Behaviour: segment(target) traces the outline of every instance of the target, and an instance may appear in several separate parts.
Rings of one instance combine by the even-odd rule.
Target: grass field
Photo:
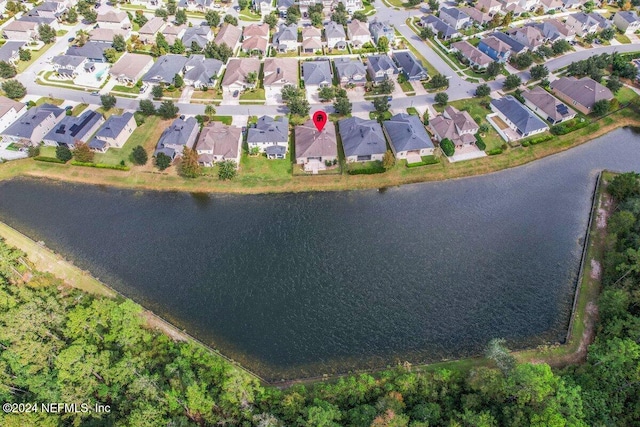
[[[623,44],[630,44],[631,42],[631,41],[628,36],[624,34],[616,33],[615,35],[615,39],[619,42]]]
[[[47,50],[54,44],[48,44],[43,46],[40,50],[29,50],[31,53],[31,60],[27,61],[19,61],[16,67],[17,72],[20,73],[24,72],[28,67],[36,61],[43,55],[47,52]]]
[[[115,91],[134,94],[138,95],[140,92],[140,88],[133,86],[115,85],[111,90]]]
[[[239,99],[242,100],[265,100],[265,90],[260,88],[261,89],[249,90],[243,92],[239,95]]]
[[[94,160],[95,163],[102,163],[114,165],[120,164],[123,159],[127,164],[131,164],[129,157],[134,147],[141,145],[145,148],[150,157],[161,134],[171,121],[162,121],[160,117],[156,116],[150,116],[145,119],[145,122],[134,131],[131,136],[121,149],[111,148],[105,153],[96,153]]]
[[[619,102],[619,103],[623,105],[626,104],[635,98],[639,96],[638,95],[637,93],[631,89],[627,87],[623,87],[616,93],[615,97]]]

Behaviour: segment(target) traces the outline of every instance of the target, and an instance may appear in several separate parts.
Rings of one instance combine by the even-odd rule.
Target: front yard
[[[239,99],[242,100],[260,100],[264,101],[266,99],[265,96],[265,90],[261,88],[259,89],[253,89],[247,90],[243,92],[239,95]]]

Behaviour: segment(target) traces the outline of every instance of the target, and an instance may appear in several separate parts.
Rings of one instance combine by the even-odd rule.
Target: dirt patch
[[[605,193],[603,193],[600,205],[597,210],[596,224],[598,229],[604,229],[606,226],[610,210],[611,204],[611,198]]]
[[[144,311],[142,314],[143,319],[144,319],[147,326],[152,329],[158,330],[168,336],[175,341],[187,341],[190,339],[188,337],[173,326],[164,321],[149,311]]]
[[[592,258],[590,264],[591,268],[590,277],[595,280],[600,280],[601,276],[601,267],[600,262]]]

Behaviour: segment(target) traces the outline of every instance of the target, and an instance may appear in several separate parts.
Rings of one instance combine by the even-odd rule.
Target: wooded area
[[[609,222],[607,248],[603,268],[603,289],[599,302],[600,318],[595,342],[590,346],[587,362],[555,373],[547,364],[517,364],[497,340],[488,351],[492,365],[461,371],[440,369],[417,372],[405,366],[372,375],[364,374],[307,386],[299,385],[284,390],[264,385],[215,354],[192,343],[178,342],[144,327],[140,306],[128,300],[92,296],[67,286],[50,275],[31,270],[22,253],[0,242],[0,401],[5,402],[45,403],[50,402],[109,404],[111,413],[46,414],[41,412],[25,414],[0,414],[1,426],[108,425],[139,426],[233,425],[254,426],[392,426],[396,427],[457,426],[596,426],[603,425],[640,426],[640,185],[638,174],[621,174],[607,187],[616,205]]]

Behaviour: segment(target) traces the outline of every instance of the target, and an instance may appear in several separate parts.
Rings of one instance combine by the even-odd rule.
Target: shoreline
[[[594,263],[602,263],[602,254],[597,245],[601,242],[609,206],[606,199],[606,179],[604,175],[611,175],[606,171],[601,171],[595,184],[579,272],[576,282],[573,304],[567,328],[567,338],[564,344],[550,344],[511,352],[520,362],[547,363],[554,367],[559,367],[583,361],[586,354],[587,345],[592,343],[597,309],[595,302],[599,293],[600,279],[595,277],[592,270]],[[248,368],[195,338],[149,310],[143,307],[143,315],[149,328],[158,330],[174,340],[192,341],[256,378],[264,384],[280,388],[285,388],[297,384],[309,384],[321,381],[333,381],[350,375],[367,374],[374,375],[397,366],[403,365],[415,370],[452,369],[469,369],[491,363],[481,355],[412,365],[409,361],[375,369],[356,370],[342,373],[285,380],[268,381]],[[42,242],[38,242],[0,221],[0,237],[4,237],[8,244],[22,250],[40,271],[48,272],[61,279],[68,285],[90,293],[113,298],[128,298],[92,276],[89,272],[82,270],[46,246]]]
[[[445,159],[438,164],[416,168],[405,168],[398,166],[384,173],[372,175],[328,175],[296,177],[288,175],[286,179],[259,180],[252,176],[242,175],[242,168],[238,177],[230,181],[222,181],[210,176],[203,176],[193,179],[185,179],[173,173],[150,173],[139,170],[121,171],[40,162],[30,159],[11,161],[0,165],[0,182],[17,177],[48,178],[55,181],[95,185],[103,185],[123,189],[153,191],[181,191],[193,193],[252,194],[265,194],[378,189],[418,183],[440,181],[480,176],[524,165],[584,144],[615,130],[627,127],[640,127],[640,120],[627,116],[636,114],[629,109],[624,108],[583,128],[540,144],[510,149],[505,153],[464,162],[450,163]]]

